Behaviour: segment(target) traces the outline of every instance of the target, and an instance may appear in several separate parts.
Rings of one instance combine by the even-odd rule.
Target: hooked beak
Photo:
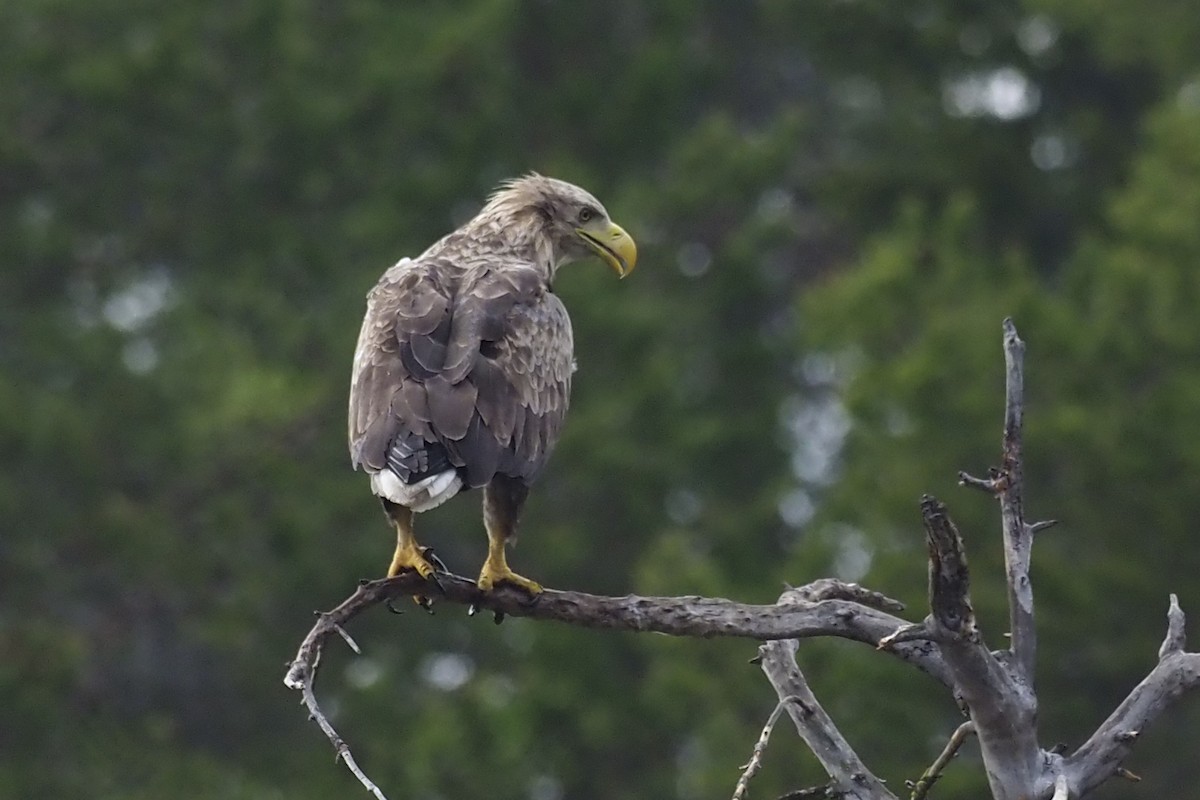
[[[636,244],[626,231],[615,223],[609,222],[607,229],[596,233],[577,227],[576,232],[584,242],[622,278],[631,273],[636,265],[637,255]]]

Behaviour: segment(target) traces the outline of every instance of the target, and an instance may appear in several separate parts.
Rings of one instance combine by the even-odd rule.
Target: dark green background
[[[1042,744],[1077,746],[1154,663],[1170,590],[1200,613],[1200,35],[1200,13],[1182,0],[992,2],[384,2],[295,0],[161,4],[18,0],[0,5],[0,790],[2,798],[319,798],[364,796],[280,678],[312,616],[387,567],[392,536],[344,448],[347,380],[365,293],[381,271],[469,217],[499,180],[535,169],[589,187],[641,244],[640,269],[620,284],[597,262],[571,267],[557,282],[575,322],[579,369],[567,432],[532,500],[514,566],[550,586],[600,592],[711,594],[769,603],[783,585],[836,574],[904,599],[920,617],[926,568],[916,500],[929,491],[950,502],[972,557],[975,602],[994,647],[1006,623],[996,507],[985,496],[955,487],[957,469],[981,473],[998,458],[1003,384],[1000,319],[1013,314],[1027,343],[1029,515],[1064,520],[1035,547]],[[318,688],[362,764],[393,799],[725,798],[775,698],[750,658],[754,644],[582,631],[513,619],[500,627],[445,606],[434,617],[374,611],[353,625],[363,658],[332,647]],[[799,655],[819,696],[873,769],[897,791],[930,762],[960,718],[950,698],[917,672],[857,644],[809,641]],[[1146,780],[1107,786],[1098,798],[1197,797],[1200,702],[1191,697],[1144,736],[1128,766]],[[474,496],[420,519],[423,536],[458,573],[478,570],[485,544]],[[783,726],[751,791],[759,798],[823,781],[818,766]],[[934,791],[935,798],[979,798],[986,788],[972,745]]]

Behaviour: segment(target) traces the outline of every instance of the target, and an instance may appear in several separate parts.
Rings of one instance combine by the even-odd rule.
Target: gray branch
[[[931,614],[926,623],[937,641],[958,693],[969,711],[978,739],[994,800],[1027,800],[1041,773],[1042,754],[1036,740],[1036,703],[1031,689],[1021,683],[985,645],[977,626],[969,594],[970,578],[961,536],[942,503],[929,495],[922,499],[921,507],[929,552],[929,587]]]
[[[790,697],[795,699],[786,704],[786,709],[799,734],[831,779],[828,789],[831,795],[852,800],[896,800],[896,796],[886,789],[883,783],[870,772],[816,699],[795,661],[795,655],[798,645],[798,640],[777,640],[765,643],[760,647],[761,667],[781,700]]]
[[[1133,775],[1122,769],[1121,764],[1148,725],[1159,716],[1185,692],[1200,687],[1200,653],[1184,652],[1184,616],[1176,596],[1172,594],[1168,614],[1168,632],[1160,649],[1158,664],[1076,752],[1066,759],[1065,770],[1071,798],[1080,797],[1113,777]]]
[[[732,800],[746,800],[750,782],[761,768],[766,749],[769,743],[770,737],[779,718],[790,703],[800,702],[800,698],[793,696],[786,696],[780,700],[764,725],[759,738],[754,747],[750,758],[743,768],[743,773],[736,785]]]
[[[493,612],[498,620],[508,616],[557,621],[584,627],[699,637],[738,637],[763,641],[835,636],[877,646],[881,638],[907,623],[890,612],[904,609],[899,602],[853,584],[826,579],[784,593],[788,601],[770,605],[749,605],[718,598],[686,597],[612,597],[548,589],[532,600],[521,592],[504,588],[484,595],[469,578],[440,572],[434,584],[408,572],[393,578],[361,582],[356,591],[335,609],[317,615],[317,621],[304,639],[283,680],[287,687],[301,691],[306,706],[342,759],[365,787],[379,798],[383,796],[355,764],[349,748],[323,714],[313,689],[321,653],[330,636],[340,636],[352,643],[343,627],[367,609],[416,593],[447,602]],[[888,648],[889,652],[949,686],[950,676],[936,648],[928,641],[911,641]]]
[[[1003,320],[1003,341],[1006,369],[1005,415],[998,497],[1000,502],[1010,613],[1011,648],[1015,662],[1032,698],[1036,655],[1036,635],[1030,567],[1033,536],[1025,523],[1023,500],[1024,491],[1023,476],[1024,346],[1010,317]]]
[[[996,496],[1001,510],[1012,641],[1009,649],[992,653],[985,644],[970,601],[970,578],[962,538],[943,504],[927,495],[921,506],[929,554],[930,616],[916,624],[894,615],[904,608],[896,601],[858,586],[826,578],[785,592],[774,605],[752,605],[705,597],[611,597],[548,589],[533,600],[521,592],[503,589],[483,595],[469,579],[443,572],[431,583],[410,572],[390,579],[361,582],[356,592],[331,611],[319,614],[286,673],[285,685],[301,692],[304,704],[354,775],[377,799],[384,796],[355,763],[349,749],[321,711],[313,687],[323,647],[336,634],[358,652],[344,626],[362,612],[399,597],[416,594],[493,613],[497,622],[507,616],[556,621],[584,627],[699,637],[739,637],[762,641],[759,661],[798,730],[832,780],[827,786],[795,792],[787,797],[839,796],[861,800],[895,800],[895,796],[868,770],[815,699],[795,661],[799,638],[834,636],[870,644],[925,672],[950,689],[972,720],[994,800],[1078,800],[1112,777],[1139,780],[1121,765],[1144,729],[1185,692],[1200,686],[1200,654],[1185,652],[1185,619],[1176,597],[1171,596],[1167,630],[1156,666],[1085,743],[1069,757],[1039,748],[1036,729],[1037,703],[1033,682],[1036,654],[1033,596],[1029,575],[1032,539],[1054,521],[1025,523],[1023,504],[1022,443],[1024,345],[1010,319],[1005,319],[1006,402],[1001,466],[980,479],[960,472],[960,483]],[[949,748],[914,786],[914,793],[926,793],[955,749]],[[742,792],[760,761],[778,709],[766,726],[739,788]]]
[[[393,578],[362,582],[355,593],[338,607],[320,616],[300,647],[284,681],[291,688],[299,688],[308,669],[327,638],[359,614],[376,605],[419,592],[440,601],[472,606],[505,616],[557,621],[583,627],[699,637],[740,637],[759,641],[832,635],[876,646],[881,639],[907,622],[889,612],[903,610],[903,604],[857,586],[822,580],[800,590],[806,598],[817,598],[801,604],[756,605],[700,596],[660,597],[623,596],[613,597],[547,589],[534,600],[519,591],[506,588],[484,595],[470,578],[439,572],[437,585],[428,583],[412,572]],[[947,685],[949,679],[939,654],[929,642],[907,642],[888,651]]]
[[[800,736],[819,761],[831,780],[827,787],[830,794],[854,800],[896,800],[896,798],[866,766],[841,734],[812,692],[796,662],[795,656],[799,643],[796,639],[768,641],[760,646],[759,655],[762,668],[792,720]],[[783,592],[777,605],[807,607],[816,602],[822,602],[823,592],[844,593],[846,585],[829,581]]]
[[[915,781],[911,782],[910,787],[912,791],[909,800],[924,800],[949,763],[956,755],[967,738],[975,733],[974,722],[968,721],[963,723],[954,731],[942,752],[928,769]]]

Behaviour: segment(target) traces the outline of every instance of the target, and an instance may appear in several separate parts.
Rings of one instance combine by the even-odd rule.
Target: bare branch
[[[934,631],[942,630],[952,639],[977,644],[981,641],[969,596],[969,572],[961,536],[942,503],[930,495],[924,495],[921,502],[922,517],[925,525],[929,559],[929,594],[932,615],[930,619]]]
[[[394,578],[360,582],[356,591],[332,611],[321,613],[301,644],[284,680],[287,687],[302,691],[305,704],[348,767],[370,791],[379,792],[356,765],[347,746],[322,713],[312,689],[322,650],[329,637],[338,634],[353,648],[357,647],[342,627],[365,610],[398,597],[418,593],[448,602],[489,610],[498,615],[554,620],[585,627],[662,633],[698,637],[729,636],[761,640],[793,639],[832,635],[873,645],[906,622],[878,608],[902,609],[898,602],[854,584],[825,579],[786,592],[777,605],[748,605],[722,599],[695,597],[610,597],[548,589],[533,600],[519,591],[503,589],[483,595],[470,578],[439,572],[437,586],[410,572]],[[949,686],[949,676],[940,655],[929,641],[895,645],[889,652]]]
[[[284,681],[291,688],[298,689],[327,637],[366,609],[389,600],[418,592],[455,604],[472,605],[508,616],[558,621],[583,627],[657,633],[706,638],[716,636],[765,640],[835,636],[876,646],[879,640],[907,623],[902,619],[852,600],[836,598],[836,593],[898,608],[897,602],[851,584],[820,582],[788,592],[797,602],[766,605],[743,604],[723,599],[692,596],[673,597],[607,596],[547,589],[533,601],[524,593],[506,588],[484,595],[470,578],[439,572],[440,589],[409,572],[398,577],[362,582],[354,594],[330,612],[322,615],[303,641]],[[892,648],[888,651],[947,685],[949,679],[936,649],[928,643],[918,642]],[[809,596],[828,598],[812,602],[799,602]]]
[[[736,785],[732,800],[745,800],[750,780],[755,776],[761,767],[764,754],[772,732],[779,718],[785,709],[788,703],[801,702],[800,698],[793,696],[787,696],[780,700],[768,718],[753,749],[751,757],[743,769],[744,770]]]
[[[993,473],[986,479],[973,476],[963,470],[958,473],[959,484],[965,487],[977,489],[994,496],[997,494],[999,487],[997,476]]]
[[[1117,767],[1116,776],[1134,783],[1140,782],[1143,778],[1123,767]]]
[[[1184,616],[1175,595],[1171,595],[1168,617],[1168,631],[1159,652],[1159,662],[1149,674],[1125,699],[1078,750],[1066,760],[1066,772],[1074,796],[1082,796],[1114,776],[1136,781],[1141,779],[1121,766],[1145,728],[1185,692],[1200,686],[1200,654],[1184,652],[1185,633]]]
[[[1048,519],[1028,524],[1026,527],[1027,531],[1030,535],[1036,534],[1059,524],[1059,520],[1055,519]]]
[[[955,756],[968,737],[975,733],[974,722],[968,721],[963,723],[954,731],[942,752],[927,770],[921,776],[917,781],[911,783],[910,787],[913,791],[910,796],[910,800],[923,800],[934,784],[941,776],[946,767]]]
[[[428,583],[413,573],[361,583],[356,591],[332,611],[320,613],[286,672],[285,685],[302,693],[303,703],[355,777],[378,800],[387,800],[363,772],[317,702],[313,688],[324,645],[337,633],[356,654],[360,650],[343,626],[371,607],[413,594],[493,612],[497,623],[506,616],[557,621],[583,627],[698,637],[739,637],[763,641],[757,659],[780,698],[735,789],[734,800],[744,800],[750,781],[761,767],[769,737],[784,710],[832,780],[827,785],[790,793],[786,800],[814,797],[895,800],[895,796],[868,770],[817,701],[794,660],[799,638],[835,636],[874,645],[927,673],[947,687],[972,720],[958,728],[939,757],[912,787],[912,800],[923,800],[971,731],[977,735],[993,800],[1066,800],[1081,798],[1112,777],[1141,780],[1121,765],[1144,729],[1184,692],[1200,686],[1200,654],[1186,652],[1185,618],[1175,595],[1171,596],[1167,629],[1156,666],[1074,755],[1064,758],[1062,749],[1040,750],[1036,737],[1037,700],[1033,687],[1036,641],[1029,569],[1033,537],[1056,521],[1024,522],[1022,446],[1024,346],[1010,318],[1004,321],[1006,393],[1002,462],[982,479],[960,472],[960,483],[996,496],[1001,510],[1011,629],[1009,649],[991,652],[979,631],[970,598],[970,577],[962,539],[943,504],[928,495],[921,504],[929,555],[930,616],[915,624],[896,616],[904,607],[890,598],[856,585],[825,578],[784,592],[774,605],[752,605],[705,597],[611,597],[548,589],[534,599],[514,589],[481,594],[472,580],[440,570],[437,581]]]
[[[815,698],[794,658],[799,643],[795,640],[775,640],[760,645],[761,667],[781,700],[790,699],[789,703],[783,703],[800,735],[832,780],[826,792],[831,795],[859,800],[895,800],[895,796],[872,774],[840,733],[833,722]]]
[[[1003,322],[1006,375],[1006,394],[1001,477],[999,488],[1010,613],[1011,650],[1024,682],[1029,687],[1033,687],[1036,655],[1033,594],[1029,576],[1032,538],[1025,525],[1023,503],[1023,475],[1024,343],[1019,337],[1012,319],[1007,317]]]
[[[827,800],[830,798],[836,798],[840,796],[830,784],[820,786],[804,788],[786,793],[780,796],[777,800]]]
[[[361,649],[345,629],[339,625],[335,625],[334,629],[341,637],[352,651],[357,655],[362,655],[362,650]]]
[[[943,504],[927,494],[922,500],[921,506],[930,558],[929,574],[931,614],[928,621],[939,642],[939,649],[975,725],[992,792],[996,800],[1012,800],[1029,796],[1028,791],[1040,773],[1040,750],[1037,746],[1035,724],[1036,702],[1029,687],[1017,681],[1001,661],[988,650],[978,630],[969,595],[970,579],[961,537]]]
[[[299,688],[302,693],[302,701],[307,708],[311,717],[326,735],[335,749],[335,760],[341,760],[365,788],[378,800],[388,800],[383,793],[359,767],[347,744],[336,731],[322,710],[315,696],[313,685],[319,663],[320,649],[312,651],[312,660],[302,672],[294,676],[289,672],[289,679],[294,677],[299,681],[299,685],[289,684],[290,688]],[[361,653],[358,647],[339,625],[331,623],[332,629],[340,633],[355,653]],[[326,615],[320,614],[323,621]]]
[[[1185,628],[1186,618],[1179,604],[1177,595],[1173,593],[1169,595],[1168,630],[1158,654],[1160,661],[1170,655],[1184,652],[1186,645],[1186,635]]]
[[[904,611],[904,604],[881,593],[867,589],[855,583],[848,583],[832,578],[821,578],[800,587],[788,587],[778,602],[782,604],[811,604],[833,599],[852,601],[868,607],[887,612],[896,613]]]
[[[905,624],[880,640],[877,645],[877,649],[887,650],[901,643],[915,641],[934,641],[939,634],[927,620],[919,623]]]

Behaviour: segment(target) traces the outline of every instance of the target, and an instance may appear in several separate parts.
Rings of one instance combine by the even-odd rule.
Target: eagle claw
[[[405,570],[413,570],[424,579],[434,584],[441,593],[445,593],[444,587],[437,575],[438,572],[448,573],[446,566],[442,560],[428,547],[417,546],[413,543],[407,547],[398,548],[387,577],[394,577]],[[426,595],[413,595],[413,601],[423,609],[432,614],[432,600]],[[389,607],[393,612],[400,613],[393,607]]]

